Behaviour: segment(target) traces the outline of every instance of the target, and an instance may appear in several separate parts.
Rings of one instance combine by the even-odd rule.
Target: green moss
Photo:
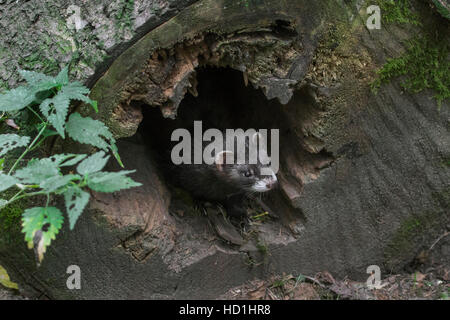
[[[0,92],[2,92],[10,89],[8,83],[4,81],[1,81],[0,79]]]
[[[117,12],[115,16],[117,26],[119,31],[118,34],[119,36],[123,34],[125,30],[129,30],[132,31],[133,29],[133,18],[134,4],[134,0],[122,0],[120,5],[120,9]]]
[[[18,240],[23,241],[20,235],[21,227],[21,217],[24,210],[28,207],[28,203],[25,201],[19,201],[13,203],[9,205],[4,208],[0,209],[0,244],[9,243]],[[0,198],[4,199],[8,199],[13,196],[14,192],[11,190],[0,193]]]
[[[389,59],[385,65],[377,72],[378,77],[372,84],[372,88],[375,93],[382,83],[388,83],[392,79],[401,76],[405,76],[405,80],[402,82],[402,86],[407,90],[414,93],[418,93],[425,89],[433,89],[436,93],[434,96],[440,107],[444,100],[450,98],[450,65],[449,54],[450,44],[441,37],[433,38],[430,36],[423,37],[414,39],[409,41],[408,48],[405,54],[397,58]]]
[[[59,62],[53,57],[52,57],[47,45],[42,45],[35,50],[32,54],[24,58],[20,57],[18,63],[21,68],[27,70],[33,70],[48,74],[54,73],[60,70]]]
[[[411,9],[410,0],[377,0],[377,4],[380,6],[382,18],[384,22],[391,23],[407,24],[420,25],[419,19],[417,15],[413,13]]]
[[[264,242],[260,241],[256,244],[256,246],[258,250],[263,256],[267,256],[269,251],[269,248],[268,247]]]
[[[444,189],[438,192],[433,192],[432,195],[433,200],[438,204],[442,205],[444,207],[449,207],[450,205],[450,188],[444,188]]]
[[[405,220],[397,230],[386,247],[385,253],[386,259],[388,265],[397,265],[396,261],[401,261],[403,256],[409,253],[417,248],[417,243],[418,239],[422,240],[429,235],[429,231],[441,224],[445,219],[444,212],[430,211],[422,214]]]

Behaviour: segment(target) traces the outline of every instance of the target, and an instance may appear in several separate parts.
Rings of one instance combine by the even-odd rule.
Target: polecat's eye
[[[245,177],[249,177],[253,175],[252,174],[250,171],[246,171],[244,174]]]

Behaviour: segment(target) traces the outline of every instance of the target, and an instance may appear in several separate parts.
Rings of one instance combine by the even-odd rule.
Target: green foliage
[[[19,179],[21,183],[28,184],[36,184],[38,185],[48,179],[58,175],[59,174],[58,165],[49,158],[44,158],[42,159],[33,159],[28,162],[27,166],[21,169],[17,170],[14,176]]]
[[[0,193],[0,246],[3,241],[9,241],[17,237],[18,234],[20,234],[21,224],[21,218],[22,214],[26,208],[31,206],[30,201],[28,201],[32,198],[24,199],[20,202],[13,202],[7,205],[8,201],[16,192],[11,188],[8,190]]]
[[[102,192],[115,192],[124,189],[140,186],[140,184],[135,182],[130,178],[125,175],[135,172],[133,171],[121,171],[119,172],[100,172],[90,175],[87,181],[88,187],[95,191]]]
[[[132,17],[135,5],[134,0],[122,0],[120,4],[120,7],[115,16],[118,29],[118,34],[123,34],[125,30],[132,30],[133,24],[133,17]]]
[[[73,186],[68,188],[64,195],[66,207],[67,212],[69,217],[70,229],[73,230],[75,224],[88,202],[90,197],[89,193],[84,191],[77,186]]]
[[[439,299],[442,300],[450,300],[450,289],[447,289],[447,291],[442,292],[440,295]]]
[[[55,78],[35,72],[21,70],[20,74],[27,81],[27,85],[8,91],[0,96],[0,112],[7,113],[16,112],[26,108],[33,113],[40,122],[37,127],[38,132],[34,140],[14,134],[0,134],[0,157],[17,148],[26,148],[12,165],[7,173],[3,173],[3,164],[5,159],[0,159],[0,192],[7,191],[2,197],[9,193],[9,199],[0,199],[0,209],[10,207],[12,203],[20,199],[39,196],[47,197],[46,207],[35,207],[26,209],[22,217],[22,230],[29,247],[34,249],[38,262],[42,260],[46,249],[55,238],[62,226],[64,220],[62,212],[57,208],[48,206],[51,196],[63,196],[69,221],[72,230],[90,199],[89,189],[101,192],[113,192],[141,185],[127,176],[131,171],[107,172],[102,171],[110,157],[104,152],[110,149],[122,166],[114,139],[108,128],[100,121],[73,113],[66,122],[71,100],[79,100],[91,105],[97,112],[97,104],[88,97],[89,90],[77,82],[69,82],[68,69],[64,68]],[[103,150],[89,156],[85,154],[57,154],[47,158],[29,160],[23,167],[16,169],[22,159],[31,151],[38,147],[46,138],[55,135],[65,138],[65,133],[75,141],[91,145]],[[68,172],[68,167],[76,166],[76,175],[73,170]],[[39,111],[35,110],[34,106],[39,106]],[[15,193],[10,193],[13,189],[17,189]]]
[[[27,145],[28,145],[30,139],[29,137],[25,137],[14,134],[2,134],[4,135],[0,135],[0,156],[4,156],[7,152],[19,147],[23,147]]]
[[[414,93],[417,93],[425,89],[434,89],[436,92],[435,97],[440,107],[443,100],[450,98],[450,65],[449,54],[450,44],[439,40],[431,40],[428,38],[419,38],[410,41],[406,53],[398,58],[388,59],[387,63],[377,72],[378,77],[372,84],[372,88],[374,92],[384,83],[388,82],[393,78],[401,76],[406,77],[401,86]]]
[[[74,140],[81,143],[89,144],[106,151],[109,149],[112,151],[118,162],[122,165],[113,136],[107,127],[100,121],[88,117],[84,119],[80,114],[75,112],[70,116],[66,126],[66,129],[70,137]]]
[[[0,95],[0,111],[14,111],[22,109],[28,105],[32,103],[35,97],[35,92],[33,92],[24,87],[20,87],[9,91],[6,94]]]
[[[102,170],[108,161],[109,160],[109,156],[105,156],[105,152],[101,151],[92,155],[86,159],[81,162],[77,167],[77,172],[82,175],[85,175],[97,172]]]
[[[8,189],[17,183],[18,181],[17,179],[11,176],[0,173],[0,192]],[[2,202],[0,200],[0,207]]]
[[[97,108],[96,104],[85,95],[89,93],[89,90],[77,82],[73,82],[63,86],[59,92],[54,97],[46,99],[41,103],[40,108],[42,113],[49,121],[61,136],[64,138],[64,127],[66,120],[71,99],[72,100],[80,100],[84,102],[88,103]]]
[[[385,22],[390,23],[411,24],[416,25],[420,25],[418,16],[411,11],[410,2],[409,0],[378,0],[378,5],[380,6],[382,18]]]
[[[449,3],[444,0],[433,0],[434,5],[435,5],[438,12],[445,18],[450,20],[450,3]]]
[[[30,249],[34,247],[37,248],[37,253],[39,261],[42,261],[46,249],[55,238],[62,226],[63,220],[64,220],[62,212],[58,208],[52,207],[33,207],[35,208],[26,209],[23,214],[22,221],[23,230],[22,231],[25,235],[25,242],[26,240]]]

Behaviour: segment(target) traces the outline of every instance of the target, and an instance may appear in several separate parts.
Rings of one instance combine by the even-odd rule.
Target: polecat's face
[[[271,175],[261,175],[261,165],[251,165],[243,164],[241,165],[232,165],[226,166],[224,174],[227,174],[230,180],[242,189],[251,192],[265,192],[270,190],[274,188],[277,184],[277,179],[276,175],[272,171]]]

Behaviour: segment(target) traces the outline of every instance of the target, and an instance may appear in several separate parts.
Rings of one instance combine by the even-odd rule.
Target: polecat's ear
[[[233,164],[234,160],[234,153],[231,151],[222,151],[218,153],[215,158],[215,163],[219,171],[223,171],[225,164]]]

